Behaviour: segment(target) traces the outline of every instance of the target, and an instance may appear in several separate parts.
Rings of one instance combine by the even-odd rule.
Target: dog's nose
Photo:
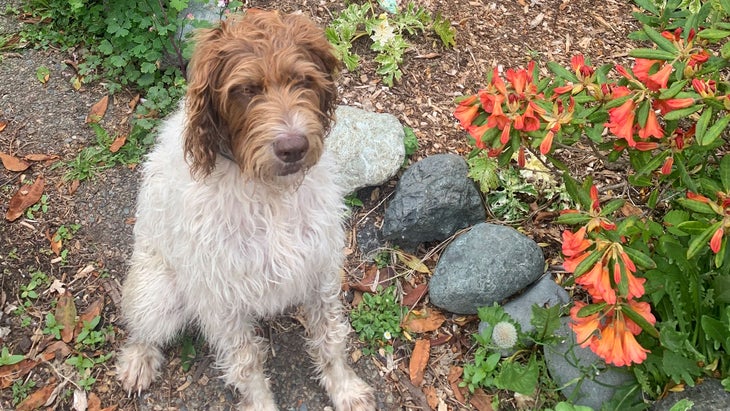
[[[273,145],[275,155],[281,160],[287,163],[292,163],[301,160],[305,155],[309,147],[309,144],[307,140],[304,136],[296,134],[285,134],[276,138]]]

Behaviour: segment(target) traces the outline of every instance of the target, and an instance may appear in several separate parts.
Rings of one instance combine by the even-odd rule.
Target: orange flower
[[[502,131],[510,122],[510,121],[503,111],[502,106],[505,97],[501,95],[496,95],[498,96],[494,96],[493,105],[493,109],[490,115],[487,120],[487,125],[491,128],[495,127]]]
[[[715,231],[710,241],[710,247],[712,251],[716,254],[720,251],[722,243],[722,239],[724,234],[724,230],[722,226]]]
[[[468,129],[478,114],[478,106],[475,104],[477,100],[477,95],[473,95],[460,102],[455,111],[454,115],[459,121],[461,125],[464,129]]]
[[[609,122],[605,124],[615,136],[625,139],[630,147],[633,147],[637,144],[633,138],[633,133],[636,105],[633,100],[629,99],[620,106],[608,110],[609,114]]]
[[[590,253],[586,252],[587,253],[580,254],[567,259],[564,261],[563,266],[566,272],[573,273],[577,267]]]
[[[671,73],[673,69],[673,66],[669,64],[665,64],[656,73],[649,76],[644,83],[651,91],[656,91],[667,88],[667,84]]]
[[[692,81],[692,85],[695,91],[703,98],[714,97],[716,92],[717,88],[716,82],[713,80],[709,80],[705,81],[695,78]]]
[[[600,337],[592,339],[591,349],[608,363],[618,366],[627,366],[633,363],[642,363],[646,358],[646,353],[650,351],[645,349],[636,341],[634,336],[627,328],[622,316],[620,318],[616,317],[610,322],[600,332]]]
[[[639,137],[646,139],[650,137],[661,138],[664,136],[664,131],[658,122],[656,114],[653,110],[649,110],[645,124],[638,132]]]
[[[570,314],[571,320],[570,327],[576,334],[576,340],[579,345],[584,348],[591,344],[592,340],[600,326],[599,312],[585,317],[578,317],[578,313],[586,304],[578,300],[570,310]]]
[[[491,128],[485,124],[478,126],[472,124],[471,126],[467,128],[468,133],[474,138],[476,142],[476,146],[481,149],[485,148],[485,145],[482,139],[483,135]]]
[[[565,256],[572,257],[584,251],[591,246],[593,242],[585,238],[586,232],[586,227],[581,227],[577,232],[573,233],[569,230],[564,230],[562,234],[563,241],[562,244],[562,252]]]
[[[610,304],[616,304],[616,291],[611,287],[610,277],[608,269],[599,262],[589,271],[576,278],[575,282],[583,286],[594,299],[598,299],[606,302]]]
[[[666,158],[666,159],[660,170],[661,174],[666,175],[667,175],[671,174],[673,163],[673,157],[670,156]]]
[[[535,112],[533,106],[534,102],[530,102],[527,107],[523,115],[515,117],[514,125],[515,129],[520,130],[527,132],[539,130],[540,126],[540,120],[536,117]]]
[[[649,78],[651,69],[656,65],[659,65],[663,62],[659,60],[644,59],[642,58],[637,58],[634,63],[632,70],[638,80],[645,84]]]
[[[633,300],[628,300],[627,303],[629,307],[646,320],[649,324],[653,325],[656,323],[656,319],[651,312],[651,305],[647,302],[640,302]],[[626,325],[630,332],[635,335],[639,335],[642,331],[641,327],[629,318],[625,318]]]
[[[550,129],[543,139],[540,145],[540,150],[541,154],[545,155],[549,153],[550,152],[554,136],[554,132]]]
[[[653,100],[653,108],[660,111],[660,114],[665,115],[670,112],[676,110],[692,106],[694,103],[694,98],[677,98],[675,99],[669,99],[663,100],[657,99]]]

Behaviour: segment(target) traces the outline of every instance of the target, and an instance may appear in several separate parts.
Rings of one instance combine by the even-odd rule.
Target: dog
[[[322,31],[306,16],[265,11],[248,11],[245,15],[222,22],[219,26],[196,34],[196,48],[190,60],[188,89],[181,109],[162,124],[156,145],[145,160],[138,200],[133,249],[128,275],[124,282],[121,308],[128,337],[118,356],[117,374],[123,388],[129,392],[141,392],[158,376],[163,359],[161,348],[190,323],[198,326],[215,353],[223,379],[240,393],[239,410],[271,411],[277,409],[264,372],[265,340],[255,332],[256,320],[278,314],[292,306],[301,305],[305,315],[308,353],[312,356],[320,382],[338,411],[367,411],[375,409],[373,390],[347,365],[345,343],[350,329],[339,298],[345,237],[343,191],[334,181],[335,163],[323,149],[323,141],[332,122],[337,93],[334,77],[340,65]]]

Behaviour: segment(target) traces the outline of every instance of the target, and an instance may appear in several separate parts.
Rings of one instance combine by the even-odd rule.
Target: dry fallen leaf
[[[63,341],[67,343],[73,339],[74,331],[76,324],[76,317],[77,311],[73,297],[69,291],[59,296],[55,312],[55,317],[58,324],[62,326],[61,335]]]
[[[56,358],[64,358],[71,354],[71,348],[67,344],[62,341],[55,341],[48,346],[44,350],[40,355],[44,361],[50,361]]]
[[[459,383],[461,379],[463,372],[463,368],[456,366],[452,366],[449,371],[447,379],[452,390],[455,398],[459,403],[464,404],[466,400],[462,391],[462,387],[459,387]]]
[[[494,410],[491,404],[492,396],[488,395],[481,389],[477,388],[474,392],[470,399],[470,404],[475,407],[479,411],[494,411]]]
[[[430,270],[419,258],[409,254],[407,254],[401,251],[396,251],[399,260],[409,268],[415,271],[426,274],[430,274]]]
[[[6,120],[0,120],[0,132],[1,132],[7,127],[8,121]]]
[[[436,389],[432,386],[427,386],[422,389],[422,390],[425,396],[429,406],[432,409],[436,409],[439,405],[439,399],[437,395]]]
[[[50,247],[53,253],[57,256],[59,256],[61,252],[62,248],[62,239],[59,235],[58,237],[58,232],[57,232],[52,235],[48,235],[48,232],[46,232],[50,245]]]
[[[415,342],[413,351],[410,358],[409,367],[409,374],[412,384],[417,387],[422,384],[426,367],[428,363],[430,352],[430,345],[429,340],[420,339]]]
[[[23,184],[10,200],[8,209],[5,218],[10,221],[14,221],[24,214],[26,209],[39,201],[42,195],[45,183],[43,177],[38,177],[31,186]]]
[[[33,154],[29,154],[23,157],[24,160],[29,161],[39,162],[44,161],[51,161],[58,160],[60,156],[53,154],[48,154],[37,153]]]
[[[7,170],[15,172],[20,172],[24,171],[30,167],[29,163],[17,157],[1,152],[0,153],[0,159],[3,165]]]
[[[125,144],[127,137],[126,135],[121,135],[115,138],[115,139],[110,146],[109,149],[110,152],[115,153]]]
[[[87,411],[88,407],[88,398],[86,393],[83,389],[77,388],[73,394],[73,409],[76,411]]]
[[[16,379],[21,378],[27,374],[32,369],[39,363],[30,359],[26,359],[16,364],[10,365],[0,366],[0,389],[4,389],[10,387]]]
[[[132,113],[136,107],[139,102],[140,98],[140,94],[136,94],[129,102],[128,105],[129,109],[129,113]]]
[[[88,406],[87,411],[101,411],[101,401],[95,393],[91,392],[88,395]]]
[[[89,113],[86,118],[85,123],[98,123],[103,117],[107,109],[109,97],[105,96],[93,105]]]
[[[445,320],[445,316],[435,309],[429,309],[427,308],[420,311],[411,311],[408,316],[403,322],[402,327],[408,331],[414,333],[423,333],[436,330],[442,325]]]
[[[363,279],[356,284],[352,284],[352,288],[361,291],[371,293],[375,292],[379,286],[385,288],[389,286],[392,280],[394,273],[391,267],[385,267],[380,269],[375,265],[369,265],[366,269]]]
[[[74,332],[74,338],[78,336],[81,331],[83,327],[83,323],[92,321],[96,317],[100,315],[104,306],[104,297],[102,296],[93,301],[79,316]]]
[[[428,290],[428,285],[425,283],[417,285],[414,289],[407,285],[404,285],[404,295],[401,302],[401,306],[412,307],[419,302]]]
[[[80,180],[76,179],[72,181],[69,187],[69,194],[72,195],[76,192],[80,185]]]
[[[47,400],[55,389],[56,384],[47,384],[47,385],[37,390],[31,394],[21,402],[17,405],[16,411],[30,411],[34,410],[39,409],[45,404]]]

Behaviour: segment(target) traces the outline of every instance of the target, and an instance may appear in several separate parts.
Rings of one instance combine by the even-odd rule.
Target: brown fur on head
[[[212,173],[218,155],[230,156],[238,165],[245,177],[274,182],[280,176],[298,173],[317,163],[323,149],[323,139],[329,129],[336,100],[336,87],[333,77],[340,65],[322,30],[303,15],[281,15],[277,12],[249,11],[243,16],[222,22],[219,27],[201,31],[196,37],[197,45],[190,62],[186,106],[188,122],[186,126],[184,148],[194,176],[204,177]]]

